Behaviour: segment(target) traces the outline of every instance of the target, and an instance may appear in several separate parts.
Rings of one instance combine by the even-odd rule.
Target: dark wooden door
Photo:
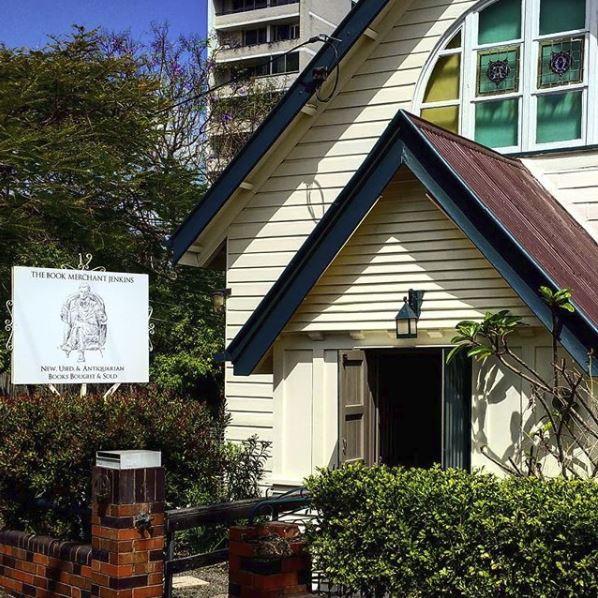
[[[372,464],[374,451],[372,427],[373,407],[372,395],[368,378],[368,367],[365,352],[358,350],[340,352],[339,364],[339,394],[340,428],[339,456],[341,463],[349,463],[361,460],[367,464]]]
[[[444,468],[450,467],[470,470],[471,462],[471,411],[472,369],[471,360],[463,353],[459,353],[450,363],[446,365],[446,357],[451,349],[443,350],[444,368],[443,441],[443,457],[442,464]]]

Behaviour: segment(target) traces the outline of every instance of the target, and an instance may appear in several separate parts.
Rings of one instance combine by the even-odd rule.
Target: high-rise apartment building
[[[208,30],[213,39],[211,54],[218,66],[215,83],[224,83],[240,70],[254,76],[268,78],[281,78],[284,87],[290,86],[298,74],[309,62],[320,44],[309,44],[293,52],[293,48],[319,34],[331,34],[353,5],[356,0],[208,0]]]

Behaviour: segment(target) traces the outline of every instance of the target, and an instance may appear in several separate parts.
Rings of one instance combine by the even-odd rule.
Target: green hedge
[[[202,402],[168,395],[151,388],[131,389],[124,387],[105,400],[100,393],[80,397],[77,389],[58,397],[46,390],[12,397],[0,396],[0,529],[4,526],[62,537],[89,537],[89,526],[68,510],[89,505],[91,472],[97,450],[124,449],[148,449],[161,451],[166,472],[166,495],[168,508],[247,498],[258,495],[267,449],[254,439],[242,446],[234,446],[222,440],[227,419],[222,413],[214,413]],[[59,508],[48,510],[36,507],[39,498]]]
[[[320,521],[308,531],[315,568],[325,571],[330,581],[350,591],[361,591],[370,596],[380,596],[388,591],[392,596],[419,597],[458,596],[476,597],[598,597],[598,484],[592,481],[578,481],[522,479],[499,479],[491,475],[439,469],[423,470],[352,465],[311,477],[307,483],[320,514]]]

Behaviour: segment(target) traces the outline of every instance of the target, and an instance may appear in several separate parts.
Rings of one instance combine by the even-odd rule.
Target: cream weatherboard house
[[[566,319],[561,337],[562,348],[587,373],[589,351],[598,347],[596,285],[598,278],[598,0],[360,0],[275,109],[171,240],[176,262],[197,268],[225,263],[229,295],[226,305],[226,399],[232,418],[228,436],[238,441],[254,434],[273,442],[270,482],[277,487],[297,485],[316,468],[356,459],[421,466],[438,462],[446,466],[498,468],[482,452],[483,446],[499,461],[515,456],[525,436],[529,388],[491,361],[482,366],[464,359],[444,364],[456,323],[482,317],[485,312],[508,308],[528,324],[514,343],[521,357],[542,370],[550,366],[550,312],[537,293],[540,285],[573,289],[576,312]],[[416,338],[397,338],[395,317],[410,290],[412,299],[423,297]]]

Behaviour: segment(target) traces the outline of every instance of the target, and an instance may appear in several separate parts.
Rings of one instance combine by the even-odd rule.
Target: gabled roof
[[[206,227],[244,181],[313,95],[316,89],[313,73],[315,67],[326,66],[330,73],[338,65],[371,23],[391,0],[368,0],[357,3],[337,28],[332,36],[337,40],[333,48],[329,43],[323,46],[247,143],[169,240],[169,244],[173,253],[173,260],[176,264]]]
[[[551,328],[551,312],[538,293],[540,285],[572,289],[577,312],[564,315],[561,343],[584,369],[588,369],[588,350],[598,347],[598,307],[593,292],[598,286],[598,247],[590,236],[537,181],[519,160],[504,157],[484,147],[438,128],[401,110],[387,128],[362,165],[323,217],[277,281],[227,349],[227,359],[232,361],[236,375],[249,375],[266,355],[274,342],[303,300],[367,214],[401,165],[405,164],[422,183],[444,211],[463,231],[547,328]]]
[[[519,244],[532,256],[560,288],[574,288],[576,305],[594,322],[598,322],[598,304],[596,300],[597,266],[596,244],[590,235],[538,181],[523,164],[520,160],[507,158],[473,142],[446,132],[418,118],[411,116],[412,120],[445,160],[484,204],[507,228]]]

